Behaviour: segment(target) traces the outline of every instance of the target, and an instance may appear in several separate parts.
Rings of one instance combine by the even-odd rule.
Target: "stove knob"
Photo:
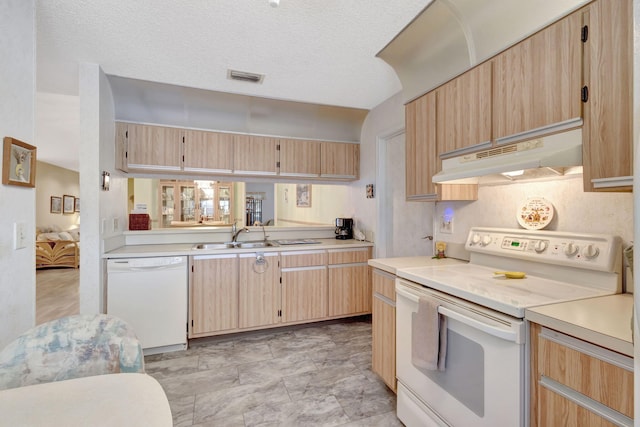
[[[536,253],[541,253],[545,251],[547,249],[548,245],[548,241],[540,240],[536,242],[534,246],[534,249]]]
[[[485,235],[484,237],[483,235],[481,242],[481,246],[486,246],[490,244],[491,242],[491,237],[489,235]]]
[[[582,252],[585,257],[591,259],[597,257],[599,254],[599,248],[595,246],[592,244],[588,244],[583,250]]]
[[[575,256],[579,249],[580,248],[573,243],[570,243],[568,244],[567,244],[564,250],[564,253],[568,256]]]
[[[481,239],[480,235],[476,233],[476,234],[473,235],[471,241],[472,244],[477,244],[479,243]]]

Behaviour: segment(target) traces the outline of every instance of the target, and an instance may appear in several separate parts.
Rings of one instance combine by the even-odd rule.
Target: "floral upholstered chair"
[[[121,319],[109,315],[99,314],[97,315],[79,315],[66,317],[42,324],[21,335],[0,352],[0,390],[68,379],[113,373],[144,372],[144,360],[141,346],[132,329]]]

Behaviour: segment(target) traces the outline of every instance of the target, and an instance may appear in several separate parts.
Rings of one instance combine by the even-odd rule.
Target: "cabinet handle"
[[[583,86],[581,90],[581,99],[583,103],[585,103],[587,102],[589,97],[589,93],[588,86]]]
[[[588,33],[589,29],[587,25],[584,25],[581,30],[581,40],[584,44],[588,39]]]

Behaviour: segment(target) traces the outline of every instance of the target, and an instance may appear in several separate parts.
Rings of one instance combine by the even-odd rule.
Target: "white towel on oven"
[[[417,367],[423,369],[444,371],[445,367],[447,340],[447,322],[446,317],[438,313],[439,302],[431,298],[420,297],[417,312],[412,315],[412,364]]]

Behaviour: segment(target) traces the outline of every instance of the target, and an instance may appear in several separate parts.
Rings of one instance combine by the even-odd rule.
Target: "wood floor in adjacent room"
[[[42,269],[36,270],[36,324],[39,324],[62,317],[79,313],[79,278],[80,270],[72,268],[54,268],[49,269]]]

